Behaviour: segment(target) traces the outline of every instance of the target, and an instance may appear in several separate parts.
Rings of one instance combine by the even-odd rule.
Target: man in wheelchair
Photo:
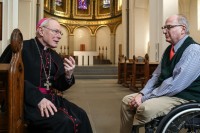
[[[165,34],[166,41],[170,43],[170,44],[166,49],[163,55],[162,59],[160,63],[149,80],[145,86],[139,93],[135,93],[125,96],[122,101],[120,114],[121,118],[120,133],[131,133],[131,131],[134,133],[138,132],[137,129],[142,125],[144,125],[150,122],[156,118],[159,118],[168,114],[175,107],[187,103],[191,100],[199,102],[200,100],[200,45],[195,42],[189,35],[189,25],[187,19],[182,15],[175,15],[168,17],[162,29],[164,36]],[[192,109],[187,112],[193,111],[192,113],[188,113],[187,117],[191,117],[192,114],[196,114],[194,108],[198,111],[199,105],[198,103],[192,103],[193,105],[189,105]],[[184,108],[178,109],[179,110],[171,113],[174,115],[179,114],[180,117],[185,113],[180,113],[184,109],[188,109],[188,105]],[[164,131],[162,129],[158,129],[161,131],[159,133]],[[179,120],[179,124],[180,122],[185,120],[181,119],[183,120]],[[166,123],[162,124],[166,126]],[[177,116],[174,120],[179,117]],[[165,122],[169,120],[168,118]]]

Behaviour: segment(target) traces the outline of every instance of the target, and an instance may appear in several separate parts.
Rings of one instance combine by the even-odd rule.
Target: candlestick
[[[106,47],[106,61],[107,59],[107,45]]]
[[[66,52],[65,54],[66,48],[66,46],[64,46],[64,50],[63,53],[65,56]]]
[[[67,51],[69,56],[69,46],[67,46]]]
[[[62,56],[62,44],[60,47],[60,53]]]
[[[102,61],[104,58],[104,45],[102,48],[103,51],[102,52]]]

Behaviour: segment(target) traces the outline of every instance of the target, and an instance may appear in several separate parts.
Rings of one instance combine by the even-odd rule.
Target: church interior
[[[174,14],[182,14],[188,18],[190,25],[190,36],[199,43],[200,41],[200,0],[19,0],[15,1],[11,0],[0,0],[0,56],[10,42],[10,36],[13,30],[17,28],[23,33],[23,41],[35,37],[36,25],[39,20],[45,17],[49,18],[52,17],[57,19],[61,25],[63,35],[58,45],[54,50],[63,57],[73,56],[76,61],[76,67],[74,73],[76,80],[76,84],[64,93],[64,97],[85,109],[89,117],[94,133],[119,133],[120,121],[120,105],[122,98],[126,95],[140,90],[145,84],[161,60],[163,52],[169,44],[165,41],[165,37],[162,32],[161,28],[165,23],[166,18]],[[7,91],[3,82],[5,77],[0,76],[0,96],[4,95],[7,99]],[[0,74],[5,66],[0,65]],[[5,112],[1,104],[1,113]],[[3,131],[0,123],[0,132]],[[4,98],[0,97],[1,103]],[[136,73],[139,75],[132,76]]]

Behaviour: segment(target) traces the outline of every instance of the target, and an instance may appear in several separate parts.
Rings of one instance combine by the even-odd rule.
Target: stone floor
[[[83,108],[87,113],[91,122],[91,123],[94,133],[119,133],[120,119],[120,109],[121,99],[126,95],[132,93],[129,89],[130,88],[126,88],[119,84],[117,84],[117,79],[77,79],[75,85],[73,86],[63,94],[69,100]]]

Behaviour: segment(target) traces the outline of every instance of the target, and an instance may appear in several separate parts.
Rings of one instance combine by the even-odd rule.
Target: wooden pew
[[[7,101],[4,99],[7,99],[6,90],[7,87],[8,89],[8,83],[5,82],[8,82],[8,74],[9,66],[11,65],[7,64],[0,64],[0,105],[1,103],[0,112],[0,132],[5,133],[3,132],[8,132],[8,123],[7,125],[8,121],[8,112],[5,112],[5,109],[7,108],[6,104],[7,106]]]
[[[129,87],[129,85],[131,81],[130,75],[132,75],[132,69],[133,63],[133,59],[126,59],[124,63],[123,62],[124,67],[122,68],[124,68],[123,73],[124,74],[123,77],[123,81],[122,85],[125,87]],[[134,56],[133,57],[134,59]]]
[[[136,91],[140,91],[137,89],[142,88],[143,88],[146,83],[151,77],[152,74],[157,67],[158,66],[158,62],[149,62],[149,57],[146,53],[144,61],[141,62],[136,59],[134,55],[133,58],[134,59],[126,59],[126,57],[125,56],[123,60],[120,58],[118,62],[118,83],[124,85],[122,86],[129,87],[131,90]],[[128,60],[130,61],[127,61]]]
[[[150,62],[149,67],[149,78],[151,78],[153,73],[157,67],[158,66],[158,62]]]
[[[145,56],[145,58],[143,62],[138,62],[136,59],[132,69],[133,73],[131,76],[131,83],[129,88],[135,92],[141,91],[139,90],[142,89],[150,78],[151,78],[152,74],[157,67],[159,63],[157,62],[149,62],[149,57],[147,53]]]
[[[23,133],[24,131],[23,115],[24,103],[24,71],[22,59],[21,54],[23,42],[23,38],[22,34],[19,29],[14,29],[11,35],[11,40],[12,58],[10,63],[8,64],[0,64],[0,102],[1,106],[0,117],[0,132],[3,133]]]
[[[134,58],[134,61],[132,67],[132,75],[130,75],[131,81],[129,88],[134,91],[137,92],[139,91],[139,88],[143,88],[147,81],[148,81],[149,77],[149,58],[148,54],[146,54],[144,59],[142,61],[138,61],[140,60]]]

